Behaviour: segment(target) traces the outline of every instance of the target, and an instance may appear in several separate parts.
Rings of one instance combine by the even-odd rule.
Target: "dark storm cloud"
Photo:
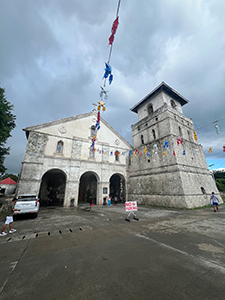
[[[144,1],[122,0],[120,8],[120,23],[115,38],[111,60],[114,77],[114,83],[109,87],[109,97],[103,118],[126,139],[132,143],[130,125],[137,121],[137,115],[131,112],[130,108],[159,84],[164,81],[189,100],[189,104],[183,107],[184,114],[192,119],[197,130],[199,141],[203,146],[207,157],[212,157],[208,153],[208,147],[213,147],[213,158],[220,158],[224,154],[221,150],[225,134],[224,129],[225,121],[219,122],[220,132],[217,136],[214,126],[204,126],[224,118],[225,104],[224,98],[225,62],[223,58],[225,45],[225,39],[223,31],[225,24],[224,16],[225,4],[222,0],[212,1],[195,0],[183,1],[176,0]],[[0,2],[0,36],[1,40],[0,71],[0,85],[5,88],[7,99],[14,104],[17,124],[8,143],[11,147],[11,154],[6,161],[6,166],[10,172],[18,173],[26,144],[26,140],[22,128],[87,112],[93,109],[92,103],[99,100],[99,86],[103,84],[104,63],[108,58],[109,49],[107,45],[112,23],[115,18],[118,1],[98,0],[77,1],[71,0],[64,1],[56,0],[43,1],[8,0]]]

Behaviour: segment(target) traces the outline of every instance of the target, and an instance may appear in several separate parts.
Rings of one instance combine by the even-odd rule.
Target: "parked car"
[[[14,211],[14,215],[25,214],[32,214],[36,218],[39,210],[40,204],[38,197],[35,195],[25,194],[23,195],[19,195],[17,198],[17,203],[16,201],[15,209],[19,209],[21,211]]]

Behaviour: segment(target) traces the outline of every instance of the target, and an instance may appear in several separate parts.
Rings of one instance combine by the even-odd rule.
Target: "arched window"
[[[171,104],[171,106],[174,110],[176,107],[176,105],[174,100],[171,100],[170,102]]]
[[[143,145],[144,143],[144,138],[142,134],[141,136],[141,141]]]
[[[92,126],[91,127],[91,137],[94,137],[96,133],[96,129],[94,125]]]
[[[119,151],[117,149],[115,152],[115,161],[119,161]]]
[[[95,158],[95,152],[91,146],[89,153],[89,158]]]
[[[63,142],[61,141],[60,140],[57,144],[56,153],[61,154],[62,154],[63,150]]]
[[[201,190],[202,194],[206,194],[206,192],[203,186],[202,188],[201,186]]]
[[[190,134],[190,131],[189,130],[187,131],[189,140],[192,140],[192,138]]]
[[[180,125],[179,128],[179,137],[182,137],[182,131]]]
[[[147,111],[148,109],[148,114],[152,114],[153,112],[153,107],[151,103],[150,105],[149,103],[148,107]]]
[[[152,129],[153,138],[156,139],[156,136],[155,131],[156,130]]]

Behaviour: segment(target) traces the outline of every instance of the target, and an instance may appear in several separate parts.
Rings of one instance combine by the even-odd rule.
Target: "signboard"
[[[137,201],[128,201],[130,202],[125,202],[125,207],[127,212],[136,211],[137,211]]]

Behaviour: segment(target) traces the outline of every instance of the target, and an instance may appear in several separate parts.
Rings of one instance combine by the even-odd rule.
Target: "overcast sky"
[[[121,0],[119,19],[120,23],[114,41],[111,62],[115,81],[108,88],[109,96],[103,118],[128,141],[132,143],[131,125],[138,121],[136,114],[129,110],[159,84],[164,81],[189,101],[183,108],[184,114],[193,120],[198,136],[198,142],[203,145],[208,164],[214,164],[213,168],[225,168],[225,154],[222,149],[225,144],[225,35],[224,0],[149,0]],[[27,141],[22,128],[89,112],[93,109],[92,103],[99,101],[99,92],[105,65],[109,53],[108,40],[117,9],[118,0],[40,0],[36,1],[24,0],[0,0],[0,86],[5,89],[7,100],[13,104],[17,127],[12,132],[12,136],[7,143],[11,148],[11,153],[4,162],[8,173],[19,174]],[[218,119],[219,135],[211,124]],[[213,148],[213,154],[208,153],[209,147]]]

